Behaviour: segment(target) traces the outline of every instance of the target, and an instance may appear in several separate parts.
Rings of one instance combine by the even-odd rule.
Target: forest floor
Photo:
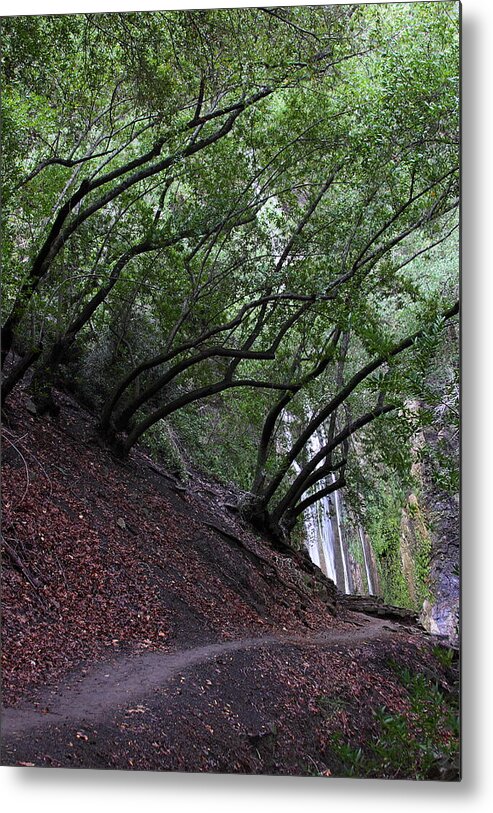
[[[275,553],[268,541],[248,528],[232,509],[235,492],[196,471],[182,484],[139,448],[125,464],[114,459],[102,448],[94,429],[94,418],[66,394],[56,394],[62,410],[57,418],[39,418],[31,412],[27,393],[18,393],[11,403],[3,431],[3,652],[2,764],[170,771],[201,771],[329,776],[360,775],[457,779],[447,760],[455,735],[448,721],[447,698],[455,693],[456,667],[448,657],[437,657],[436,642],[417,626],[369,616],[336,606],[333,585],[303,566],[303,559]],[[380,764],[383,711],[402,728],[407,753],[431,751],[442,760],[441,768],[416,763]],[[440,711],[430,745],[411,687],[415,675],[439,691]],[[428,719],[432,710],[428,696],[423,700]]]

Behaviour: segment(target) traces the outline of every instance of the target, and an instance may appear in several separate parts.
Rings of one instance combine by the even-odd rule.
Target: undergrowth
[[[331,751],[341,765],[336,775],[348,777],[459,781],[459,708],[458,697],[453,693],[445,693],[436,682],[420,674],[412,674],[406,669],[398,669],[398,675],[408,694],[408,709],[402,713],[392,713],[384,705],[374,712],[378,733],[372,742],[357,747],[339,731],[332,736]],[[451,655],[443,654],[444,666],[450,666]]]

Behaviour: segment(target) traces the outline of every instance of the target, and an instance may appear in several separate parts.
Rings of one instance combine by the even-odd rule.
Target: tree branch
[[[311,436],[326,419],[345,401],[358,385],[382,365],[412,346],[417,340],[425,334],[427,328],[423,328],[400,342],[392,349],[370,362],[357,372],[329,403],[313,417],[292,447],[286,458],[286,460],[263,493],[263,501],[268,504],[281,484],[291,465],[301,452]],[[444,321],[458,314],[459,310],[458,302],[441,315]]]

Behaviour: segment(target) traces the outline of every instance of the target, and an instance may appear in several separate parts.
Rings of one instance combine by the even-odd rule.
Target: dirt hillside
[[[32,412],[27,394],[20,393],[11,405],[3,428],[3,668],[2,763],[17,765],[328,775],[345,775],[348,754],[334,745],[344,739],[353,749],[364,748],[379,735],[377,712],[383,708],[407,720],[409,737],[419,737],[419,724],[402,673],[427,675],[447,693],[455,677],[450,664],[436,660],[431,639],[413,625],[368,617],[337,603],[334,586],[315,571],[304,555],[284,556],[244,524],[234,510],[235,492],[193,470],[182,484],[139,448],[125,464],[114,459],[99,443],[93,417],[66,395],[58,392],[59,416],[41,419]],[[443,728],[444,743],[452,735]]]

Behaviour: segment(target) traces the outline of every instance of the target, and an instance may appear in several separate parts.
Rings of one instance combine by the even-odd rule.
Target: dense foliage
[[[188,457],[245,490],[244,515],[284,536],[311,503],[347,483],[357,510],[366,510],[375,472],[410,474],[412,438],[429,416],[455,411],[454,352],[442,376],[433,375],[443,344],[444,323],[457,315],[458,99],[458,5],[439,3],[29,17],[3,19],[3,324],[4,398],[32,372],[32,396],[39,412],[55,410],[51,389],[55,383],[74,388],[96,413],[99,430],[115,451],[124,455],[142,438],[183,473]],[[449,458],[449,450],[437,446],[434,453]]]

